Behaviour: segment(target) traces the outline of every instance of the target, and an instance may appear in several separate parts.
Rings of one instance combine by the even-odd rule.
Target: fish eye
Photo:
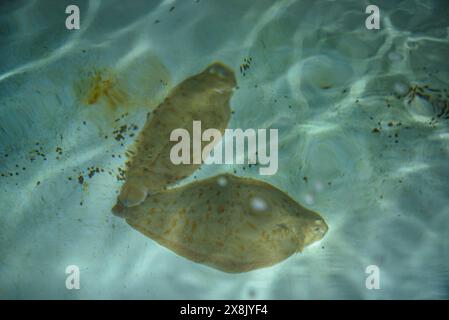
[[[315,224],[313,228],[313,231],[316,233],[322,233],[326,231],[326,227],[324,226],[322,221],[318,220],[315,220],[314,223]]]
[[[228,70],[224,67],[219,64],[213,64],[208,70],[210,74],[218,75],[218,76],[222,78],[226,78],[228,75]]]

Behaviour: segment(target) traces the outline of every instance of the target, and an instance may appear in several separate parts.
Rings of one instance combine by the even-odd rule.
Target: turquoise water
[[[390,299],[449,298],[449,110],[449,41],[448,4],[444,1],[375,1],[380,10],[380,30],[366,29],[365,1],[269,1],[213,0],[155,1],[75,1],[80,9],[81,29],[67,31],[65,8],[74,1],[5,1],[0,6],[0,229],[0,297],[6,299],[39,298],[84,299],[124,298],[163,299],[299,299],[322,298]],[[157,106],[173,86],[215,61],[223,61],[235,71],[239,88],[233,94],[230,128],[279,128],[279,169],[275,176],[259,176],[258,169],[240,165],[208,166],[194,175],[198,180],[224,171],[268,181],[305,206],[321,214],[329,226],[328,234],[319,242],[275,266],[241,274],[228,274],[187,260],[138,233],[111,212],[121,185],[127,147],[144,123],[148,112]],[[80,269],[80,290],[67,290],[65,270],[71,264]],[[380,273],[379,289],[366,289],[367,266],[376,265]],[[99,78],[105,95],[99,99],[94,93]],[[239,68],[251,57],[250,63],[244,75]]]

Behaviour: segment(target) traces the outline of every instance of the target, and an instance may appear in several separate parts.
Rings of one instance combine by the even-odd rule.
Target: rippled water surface
[[[380,9],[380,30],[366,30],[364,1],[227,0],[140,1],[41,1],[2,1],[0,13],[0,298],[159,298],[271,299],[344,298],[371,299],[412,298],[449,298],[449,30],[447,1],[375,1]],[[214,61],[223,61],[235,71],[238,86],[231,101],[232,115],[229,128],[279,128],[279,169],[276,175],[260,177],[257,168],[240,165],[210,166],[198,171],[197,180],[223,171],[268,181],[308,208],[320,213],[330,227],[324,239],[276,266],[241,274],[229,274],[192,262],[146,238],[110,212],[122,182],[127,149],[147,117],[177,83],[198,72]],[[65,6],[77,3],[81,13],[81,30],[65,29]],[[66,267],[70,265],[80,266],[81,290],[66,290]],[[366,289],[367,266],[376,265],[380,272],[380,290]]]

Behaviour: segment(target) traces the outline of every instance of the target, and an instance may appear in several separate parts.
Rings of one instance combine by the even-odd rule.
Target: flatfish
[[[234,72],[222,63],[216,62],[207,67],[204,71],[185,80],[176,86],[162,103],[156,109],[139,134],[132,152],[134,156],[130,159],[125,173],[126,179],[119,196],[119,200],[123,206],[134,206],[139,204],[149,195],[160,191],[172,184],[188,176],[196,170],[200,165],[191,159],[190,164],[173,164],[170,158],[170,151],[177,141],[170,141],[170,133],[176,129],[186,129],[192,137],[192,121],[201,121],[202,131],[211,128],[217,129],[223,134],[224,130],[228,124],[231,112],[229,104],[236,82]],[[212,141],[213,144],[219,141]]]
[[[321,239],[328,230],[328,226],[320,215],[303,207],[285,193],[274,186],[262,181],[227,174],[223,174],[182,186],[161,191],[150,196],[138,206],[128,207],[119,202],[113,209],[113,213],[124,218],[128,224],[143,234],[180,255],[193,261],[210,266],[225,272],[234,273],[244,272],[273,265],[302,250],[306,246]]]

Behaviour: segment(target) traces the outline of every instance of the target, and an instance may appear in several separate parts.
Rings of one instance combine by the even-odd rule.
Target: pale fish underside
[[[213,128],[218,129],[222,134],[227,126],[229,121],[231,110],[229,104],[236,82],[234,72],[223,64],[216,62],[207,67],[204,71],[183,81],[175,87],[159,107],[155,110],[136,140],[135,152],[126,169],[126,181],[122,187],[119,197],[120,203],[126,206],[138,205],[149,195],[160,191],[172,184],[192,174],[201,164],[194,164],[191,156],[190,165],[174,165],[170,159],[170,151],[177,141],[170,141],[170,134],[175,129],[186,129],[192,138],[192,124],[194,120],[201,121],[202,130]],[[212,141],[213,144],[219,141]]]
[[[303,207],[279,189],[262,181],[225,174],[188,184],[184,186],[163,191],[150,196],[138,206],[126,207],[119,203],[113,209],[115,214],[125,218],[129,225],[160,244],[193,261],[207,265],[223,271],[233,273],[244,272],[273,265],[300,251],[306,246],[321,239],[327,231],[327,225],[320,215]]]

